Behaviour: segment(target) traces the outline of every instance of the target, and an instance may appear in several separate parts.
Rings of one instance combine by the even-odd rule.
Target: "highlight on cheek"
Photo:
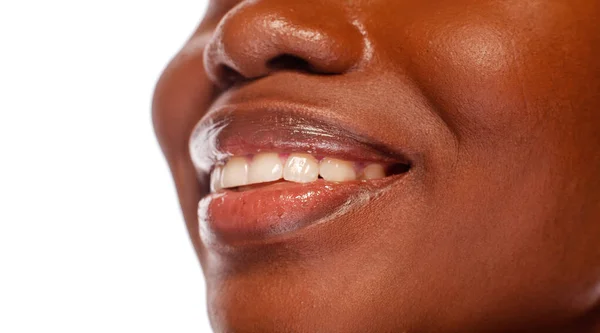
[[[472,69],[482,76],[491,75],[508,70],[514,60],[514,54],[513,45],[506,45],[510,39],[506,37],[509,33],[496,27],[476,24],[456,28],[456,30],[449,32],[454,40],[451,44],[455,45],[452,56],[452,62],[463,65],[467,68]]]

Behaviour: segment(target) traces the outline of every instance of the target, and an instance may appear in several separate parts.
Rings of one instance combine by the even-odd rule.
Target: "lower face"
[[[214,330],[223,332],[429,332],[585,331],[595,325],[587,320],[600,301],[600,65],[599,3],[592,0],[524,1],[357,1],[341,4],[330,1],[239,1],[212,2],[207,18],[164,72],[156,90],[153,113],[156,131],[174,176],[186,223],[206,276],[210,317]],[[252,39],[259,46],[274,28],[252,26],[273,17],[296,28],[353,17],[348,27],[361,33],[336,36],[350,48],[356,35],[364,51],[351,69],[331,75],[289,66],[224,89],[212,64],[228,57],[203,51],[221,42],[235,61],[237,43]],[[249,76],[253,66],[240,57],[238,75]],[[247,32],[267,28],[261,36]],[[304,49],[293,49],[310,60]]]

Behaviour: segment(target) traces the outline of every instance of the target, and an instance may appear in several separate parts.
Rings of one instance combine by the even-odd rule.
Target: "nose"
[[[225,15],[219,23],[211,40],[205,49],[204,63],[207,74],[217,85],[226,86],[241,80],[243,81],[263,77],[280,70],[293,70],[321,74],[342,74],[353,69],[359,63],[363,53],[363,40],[362,33],[352,21],[347,18],[344,10],[334,3],[339,1],[317,1],[259,0],[243,2]]]

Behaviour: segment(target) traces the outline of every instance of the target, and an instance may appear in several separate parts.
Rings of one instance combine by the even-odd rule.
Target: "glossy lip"
[[[322,156],[334,157],[352,161],[370,161],[384,163],[400,163],[409,165],[413,163],[408,152],[389,147],[366,135],[362,134],[344,119],[335,117],[335,113],[309,106],[268,100],[259,100],[251,103],[223,105],[210,112],[201,120],[192,133],[190,141],[190,151],[192,159],[199,173],[209,173],[216,164],[232,156],[242,156],[262,152],[307,153],[317,157]],[[324,119],[318,114],[326,114],[331,117]]]
[[[386,146],[354,129],[352,125],[343,122],[327,111],[303,105],[265,100],[248,103],[227,105],[216,108],[200,121],[190,138],[190,153],[203,184],[208,184],[208,175],[215,165],[234,155],[247,155],[267,151],[309,153],[317,157],[327,156],[353,161],[404,164],[410,166],[412,161],[407,154]],[[298,230],[332,221],[351,210],[359,208],[375,198],[397,181],[405,177],[409,172],[376,180],[336,183],[320,180],[307,184],[285,183],[257,188],[242,192],[226,191],[205,196],[199,203],[198,214],[202,240],[208,246],[215,247],[270,243],[288,238]],[[324,114],[328,116],[316,117]]]
[[[305,184],[285,183],[280,187],[272,185],[253,190],[241,192],[226,191],[221,193],[213,193],[203,198],[199,203],[198,212],[203,243],[214,248],[221,248],[233,246],[250,246],[260,244],[282,242],[294,235],[299,230],[320,225],[346,214],[351,210],[360,208],[384,193],[396,182],[405,177],[406,173],[370,181],[359,181],[340,183],[326,182],[321,179],[315,182]],[[254,206],[259,211],[256,215],[249,206]]]

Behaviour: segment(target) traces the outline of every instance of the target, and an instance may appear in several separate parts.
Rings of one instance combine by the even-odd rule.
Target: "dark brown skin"
[[[211,324],[216,332],[600,332],[600,34],[600,0],[437,0],[415,1],[391,0],[257,0],[249,1],[213,0],[206,16],[195,33],[165,71],[156,89],[153,114],[157,135],[173,173],[186,223],[206,276]],[[197,180],[188,150],[189,134],[217,96],[232,84],[244,84],[245,99],[276,89],[283,98],[313,98],[376,129],[388,141],[401,147],[409,130],[411,143],[424,157],[412,181],[395,195],[384,196],[369,209],[350,215],[344,226],[307,234],[289,250],[250,251],[238,256],[223,256],[204,247],[199,236],[197,205],[206,190]],[[283,55],[291,55],[308,63],[301,68],[292,62],[269,67],[269,61]]]

